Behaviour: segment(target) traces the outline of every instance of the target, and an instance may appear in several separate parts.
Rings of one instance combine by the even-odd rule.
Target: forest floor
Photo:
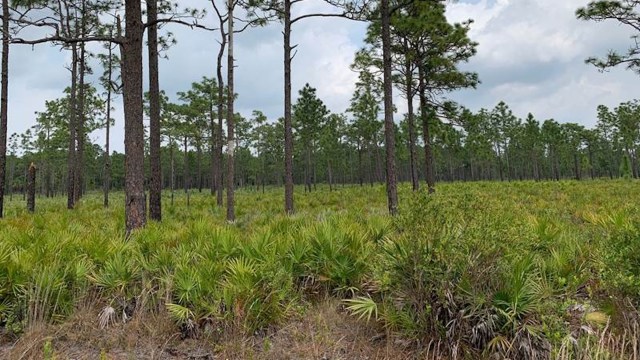
[[[202,337],[195,339],[183,339],[169,318],[137,318],[125,324],[119,324],[108,329],[100,329],[96,320],[99,312],[86,310],[78,312],[70,319],[62,324],[41,326],[27,331],[17,339],[11,340],[6,337],[0,347],[0,359],[75,359],[79,360],[106,359],[116,360],[143,359],[257,359],[301,359],[348,360],[409,359],[411,354],[407,343],[389,336],[376,324],[358,320],[344,311],[343,306],[337,301],[328,299],[308,310],[305,315],[275,327],[256,333],[252,336],[227,334],[222,338]]]

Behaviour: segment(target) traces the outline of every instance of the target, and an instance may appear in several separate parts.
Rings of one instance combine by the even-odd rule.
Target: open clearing
[[[116,206],[104,210],[99,194],[88,194],[75,211],[65,211],[63,198],[38,199],[36,215],[27,214],[17,196],[9,205],[6,219],[0,223],[0,323],[3,332],[0,358],[214,359],[370,359],[423,358],[604,359],[637,359],[639,344],[637,305],[640,295],[639,194],[636,181],[465,183],[442,184],[434,196],[401,187],[401,213],[395,220],[387,215],[384,187],[344,187],[332,192],[323,187],[312,193],[296,192],[297,214],[289,216],[282,215],[280,189],[262,192],[242,191],[237,192],[237,222],[228,225],[210,194],[192,194],[189,207],[184,196],[177,196],[174,206],[166,197],[163,223],[151,223],[125,241],[123,208]],[[122,194],[116,194],[113,204],[122,204]]]

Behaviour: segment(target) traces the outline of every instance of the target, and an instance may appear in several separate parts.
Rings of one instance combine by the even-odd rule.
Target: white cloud
[[[458,22],[470,17],[477,18],[470,35],[474,40],[479,42],[478,54],[465,68],[478,71],[482,82],[477,91],[465,91],[455,94],[455,98],[475,109],[482,107],[490,108],[503,99],[522,117],[529,111],[541,117],[593,125],[595,121],[596,106],[601,103],[615,104],[625,100],[634,91],[636,78],[633,74],[617,69],[608,74],[602,74],[592,67],[584,64],[584,59],[590,56],[602,56],[611,48],[624,50],[629,42],[630,31],[613,22],[597,23],[580,21],[575,18],[576,9],[587,4],[587,0],[537,0],[504,0],[493,2],[483,0],[477,3],[454,3],[448,10],[448,17]]]
[[[477,90],[455,93],[454,98],[472,109],[491,108],[501,100],[506,101],[520,117],[531,111],[540,119],[553,117],[560,121],[575,121],[589,125],[594,123],[596,106],[601,103],[612,106],[637,95],[637,76],[619,68],[607,74],[598,73],[593,67],[584,64],[584,58],[595,55],[604,55],[611,48],[623,50],[628,46],[630,33],[613,22],[597,23],[575,20],[575,9],[587,4],[589,0],[468,0],[449,3],[448,16],[453,21],[475,20],[470,35],[479,45],[478,54],[464,69],[478,72],[483,83]],[[355,51],[360,47],[367,24],[337,19],[306,19],[294,25],[292,40],[299,50],[293,62],[293,96],[307,82],[318,89],[318,93],[332,111],[343,112],[348,105],[357,75],[349,69]],[[274,23],[264,28],[250,29],[236,37],[236,90],[239,94],[237,109],[248,117],[253,109],[261,109],[272,119],[282,116],[283,103],[282,24]],[[34,112],[44,109],[44,101],[60,96],[68,83],[69,73],[63,66],[69,62],[68,53],[43,44],[32,51],[30,47],[12,46],[10,65],[10,132],[21,132],[34,123]],[[189,88],[190,84],[203,76],[215,77],[215,62],[217,51],[216,34],[177,26],[167,26],[176,36],[179,43],[168,52],[169,60],[161,60],[161,87],[170,95]],[[117,109],[112,148],[122,152],[123,127],[121,97],[114,102]],[[305,0],[297,12],[325,9],[320,0]],[[398,119],[407,105],[394,89]],[[188,0],[191,6],[209,6],[194,0]],[[102,137],[100,131],[91,136]],[[96,63],[94,72],[101,72]]]

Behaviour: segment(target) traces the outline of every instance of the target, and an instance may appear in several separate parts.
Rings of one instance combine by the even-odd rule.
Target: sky
[[[604,56],[610,49],[624,51],[630,46],[630,31],[614,22],[584,22],[575,18],[575,10],[587,4],[588,0],[461,0],[447,4],[447,16],[453,23],[473,19],[470,34],[471,39],[479,43],[477,56],[462,66],[464,70],[477,72],[482,83],[474,90],[465,90],[450,94],[450,98],[475,111],[484,108],[492,109],[499,101],[506,101],[516,116],[524,118],[530,111],[539,120],[553,118],[560,122],[575,122],[590,127],[596,123],[596,106],[602,104],[612,107],[638,96],[637,75],[621,68],[602,73],[583,61],[589,56]],[[347,109],[358,74],[349,69],[355,52],[361,47],[366,28],[365,23],[333,18],[312,18],[296,23],[293,28],[292,43],[298,45],[292,68],[292,88],[295,100],[298,91],[308,82],[332,112],[341,113]],[[273,121],[283,115],[283,75],[282,24],[274,23],[266,27],[250,29],[235,37],[237,111],[248,118],[254,110],[261,110]],[[71,60],[69,53],[47,44],[35,46],[13,45],[10,54],[9,117],[9,133],[20,133],[35,124],[35,113],[44,109],[45,101],[61,97],[63,89],[70,83],[70,73],[66,68]],[[176,92],[186,90],[203,76],[215,77],[216,56],[218,50],[217,33],[191,29],[178,25],[167,25],[161,31],[172,31],[178,43],[167,52],[168,59],[160,59],[160,86],[174,101]],[[114,101],[116,123],[112,131],[111,149],[123,152],[124,126],[121,96]],[[296,14],[326,10],[321,0],[305,0],[295,9]],[[211,9],[208,1],[180,0],[181,5]],[[400,119],[406,107],[394,89],[398,111],[395,118]],[[96,131],[90,135],[93,141],[104,144],[103,131]],[[214,27],[213,17],[207,17],[203,23]],[[101,72],[98,65],[93,65],[95,73]],[[91,49],[98,51],[101,46],[94,44]]]

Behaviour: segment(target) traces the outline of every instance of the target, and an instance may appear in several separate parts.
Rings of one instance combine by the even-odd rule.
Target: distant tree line
[[[506,103],[500,102],[491,110],[484,109],[474,112],[464,108],[450,110],[446,118],[431,112],[429,139],[433,153],[433,169],[436,181],[529,180],[545,180],[638,177],[640,173],[638,154],[640,147],[640,101],[624,102],[613,109],[598,105],[598,118],[596,126],[590,129],[576,123],[560,123],[552,119],[538,120],[531,113],[523,118],[515,116]],[[373,97],[369,109],[361,104],[366,91],[359,87],[354,95],[349,112],[342,114],[330,113],[314,89],[308,84],[299,91],[298,100],[293,105],[294,161],[294,183],[304,185],[306,191],[314,191],[319,183],[333,188],[346,184],[372,185],[385,182],[384,159],[383,122],[379,117],[379,103]],[[217,118],[216,80],[204,78],[188,90],[177,94],[178,103],[171,103],[163,93],[161,106],[162,136],[161,158],[162,170],[162,188],[177,191],[216,191],[216,181],[211,175],[209,160],[216,148],[211,146],[210,118]],[[66,178],[68,131],[67,126],[69,94],[63,98],[46,102],[46,110],[36,114],[36,124],[23,133],[11,135],[8,142],[8,169],[7,194],[22,193],[25,187],[28,167],[33,162],[38,167],[37,192],[45,196],[63,195],[67,189]],[[284,159],[283,119],[268,119],[261,111],[254,111],[249,119],[236,113],[235,168],[234,182],[236,186],[261,191],[270,186],[284,186]],[[105,98],[98,95],[94,87],[87,87],[87,100],[86,142],[83,191],[101,189],[104,182],[106,153],[100,144],[92,142],[88,135],[105,126]],[[416,164],[426,164],[422,129],[416,126],[411,132],[407,116],[395,127],[399,181],[411,182],[410,131],[415,138]],[[111,168],[111,187],[118,190],[124,187],[124,154],[114,152],[110,154]],[[420,165],[417,170],[418,179],[426,180],[426,169]],[[150,172],[147,160],[146,173]]]
[[[328,183],[331,189],[340,184],[352,183],[361,185],[385,182],[390,214],[398,212],[397,181],[410,181],[417,191],[423,178],[430,192],[435,191],[435,181],[586,178],[626,176],[638,178],[638,103],[634,100],[612,109],[598,108],[598,125],[593,129],[549,120],[539,121],[529,114],[523,121],[514,116],[505,103],[474,113],[446,99],[455,90],[477,87],[479,75],[459,68],[476,54],[477,44],[467,36],[473,20],[451,24],[445,15],[446,0],[324,0],[328,12],[292,11],[304,0],[211,0],[215,23],[210,25],[203,9],[184,8],[163,0],[149,0],[143,13],[141,0],[112,1],[80,0],[3,1],[3,23],[0,100],[0,214],[2,218],[4,197],[24,189],[27,167],[33,161],[38,169],[36,187],[43,195],[67,194],[67,208],[71,210],[87,190],[102,188],[106,207],[110,189],[125,189],[125,224],[127,233],[144,226],[148,218],[161,221],[162,189],[210,190],[218,206],[226,205],[227,221],[235,221],[234,188],[284,185],[284,212],[294,213],[293,184],[304,184],[306,191],[314,191],[318,183]],[[352,69],[360,75],[347,113],[330,113],[310,84],[301,89],[296,103],[292,101],[291,76],[295,45],[290,44],[294,25],[310,17],[337,17],[369,23],[364,47],[356,53]],[[284,98],[282,119],[268,119],[258,110],[248,119],[234,111],[234,33],[276,21],[283,25],[283,68]],[[48,101],[44,112],[36,114],[37,124],[23,134],[7,135],[8,114],[9,48],[18,45],[53,44],[70,55],[68,88],[61,99]],[[161,90],[158,61],[176,39],[161,27],[171,23],[219,33],[215,78],[206,78],[179,95],[173,104]],[[575,13],[579,19],[598,21],[613,20],[638,30],[638,1],[593,1]],[[109,142],[113,99],[121,94],[124,110],[124,154],[110,153]],[[590,58],[586,61],[603,70],[621,64],[637,72],[639,67],[637,40],[627,53],[610,52],[605,59]],[[394,121],[393,89],[405,98],[407,111],[402,121]],[[143,38],[147,38],[149,88],[143,97]],[[99,90],[88,80],[95,56],[103,69]],[[105,146],[93,143],[90,134],[104,130],[107,140]],[[105,50],[96,55],[87,50],[89,42],[103,43]],[[226,78],[222,70],[226,53]]]

